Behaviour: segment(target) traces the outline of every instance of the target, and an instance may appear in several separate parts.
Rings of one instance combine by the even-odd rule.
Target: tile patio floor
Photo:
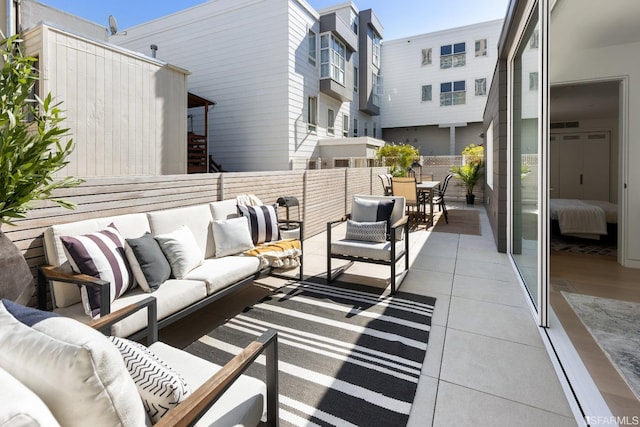
[[[573,426],[577,425],[548,355],[533,317],[506,254],[497,253],[484,207],[479,206],[482,236],[476,236],[419,230],[410,233],[411,269],[400,288],[401,291],[427,295],[437,298],[425,362],[408,425],[417,427],[466,426]],[[305,240],[305,275],[326,274],[326,242],[324,233]],[[346,281],[373,280],[354,276],[358,274],[382,278],[388,277],[389,268],[368,264],[355,264],[340,279]],[[452,207],[467,208],[460,204]]]

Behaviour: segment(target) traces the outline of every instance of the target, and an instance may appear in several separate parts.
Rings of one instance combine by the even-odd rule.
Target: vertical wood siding
[[[89,40],[43,24],[25,33],[27,54],[39,57],[41,72],[41,95],[51,92],[57,101],[61,102],[66,118],[63,125],[69,129],[75,145],[69,164],[60,174],[86,177],[105,176],[177,174],[186,172],[186,72],[106,44]]]

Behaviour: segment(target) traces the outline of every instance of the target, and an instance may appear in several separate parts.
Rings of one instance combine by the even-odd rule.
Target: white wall
[[[66,12],[32,0],[21,0],[20,5],[22,27],[23,31],[33,28],[41,23],[53,24],[57,27],[68,32],[79,34],[91,39],[101,41],[107,41],[107,35],[108,16],[104,16],[104,20],[102,25],[84,19]]]
[[[123,50],[116,47],[88,39],[45,25],[40,25],[24,34],[27,55],[39,57],[42,76],[40,87],[41,95],[51,92],[57,101],[63,102],[62,108],[66,117],[63,126],[68,127],[75,144],[70,163],[60,174],[84,177],[103,176],[177,174],[186,172],[186,71]]]
[[[640,160],[640,120],[636,119],[640,116],[640,85],[632,83],[640,79],[640,65],[637,60],[640,55],[640,42],[621,45],[609,46],[591,49],[573,49],[561,52],[552,52],[550,72],[550,80],[552,84],[581,81],[628,78],[629,83],[625,88],[628,99],[628,109],[625,123],[627,127],[622,130],[621,140],[627,134],[628,142],[628,153],[622,153],[623,163],[622,179],[628,186],[626,193],[627,204],[625,209],[626,217],[626,227],[623,232],[627,235],[625,251],[629,260],[629,264],[640,268],[640,217],[637,213],[640,209],[640,169],[634,165]],[[626,113],[621,110],[621,115]]]
[[[467,122],[481,122],[488,96],[475,96],[475,79],[487,78],[487,94],[489,89],[497,58],[497,45],[503,20],[496,20],[478,24],[390,41],[382,41],[382,69],[384,76],[384,94],[381,107],[382,127],[387,128],[432,125]],[[440,70],[440,46],[460,42],[466,42],[466,66]],[[440,107],[440,83],[466,80],[466,104]],[[487,57],[475,57],[475,40],[487,38]],[[432,64],[422,66],[422,50],[426,48],[432,48]],[[422,102],[422,85],[432,85],[432,101]]]

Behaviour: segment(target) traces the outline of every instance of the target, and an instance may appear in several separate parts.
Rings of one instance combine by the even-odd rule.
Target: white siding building
[[[323,157],[319,141],[344,139],[345,146],[352,144],[362,147],[361,153],[383,142],[364,138],[348,141],[346,137],[380,136],[379,108],[370,94],[377,88],[371,79],[379,74],[379,49],[382,30],[380,23],[370,10],[359,12],[351,2],[318,12],[302,0],[238,0],[231,2],[207,2],[160,19],[127,29],[127,35],[112,37],[112,42],[140,52],[149,53],[151,44],[158,46],[157,57],[188,69],[192,73],[189,79],[189,91],[215,101],[216,106],[209,116],[209,152],[225,170],[238,171],[282,170],[306,168],[310,159]],[[202,126],[202,117],[192,111],[194,130]],[[332,159],[323,159],[323,167],[332,167]],[[371,63],[362,65],[369,58]]]
[[[384,42],[382,46],[382,68],[384,72],[384,94],[381,104],[381,115],[384,140],[388,142],[407,143],[418,147],[422,155],[458,155],[467,144],[481,144],[482,121],[487,95],[497,58],[497,46],[503,21],[495,20],[487,22]]]

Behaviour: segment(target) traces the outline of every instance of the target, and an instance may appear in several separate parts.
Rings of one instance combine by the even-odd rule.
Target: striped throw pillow
[[[77,236],[65,236],[61,237],[65,254],[75,272],[84,274],[99,278],[110,283],[110,300],[113,301],[135,286],[135,282],[125,255],[125,241],[113,223],[103,230],[93,233]],[[96,318],[100,316],[100,294],[97,288],[81,286],[81,295],[86,314]]]
[[[136,385],[146,411],[153,423],[157,423],[169,410],[175,407],[191,393],[190,389],[183,378],[144,345],[127,339],[110,336],[109,339],[119,350],[131,377]]]
[[[267,242],[279,240],[279,235],[277,209],[277,205],[250,206],[238,205],[241,214],[249,219],[252,240],[255,245]]]

